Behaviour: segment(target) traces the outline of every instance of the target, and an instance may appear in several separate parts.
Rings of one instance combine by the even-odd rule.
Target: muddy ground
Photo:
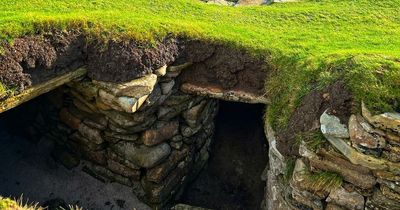
[[[263,131],[262,114],[264,110],[262,105],[254,105],[225,102],[221,102],[220,111],[217,117],[217,124],[214,142],[209,163],[192,184],[185,191],[180,202],[197,206],[220,210],[253,210],[260,209],[261,202],[263,198],[265,182],[261,181],[261,175],[263,170],[268,163],[268,157],[267,142]]]

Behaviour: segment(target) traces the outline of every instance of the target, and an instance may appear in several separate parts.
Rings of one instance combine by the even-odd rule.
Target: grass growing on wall
[[[121,0],[115,1],[99,0],[3,0],[0,3],[0,39],[7,40],[29,34],[35,34],[54,29],[78,28],[83,30],[90,39],[120,39],[131,38],[151,42],[167,35],[201,39],[247,49],[258,56],[262,56],[273,69],[266,85],[267,93],[272,102],[268,109],[269,119],[274,127],[281,127],[285,125],[291,113],[301,100],[309,91],[320,88],[337,79],[344,79],[358,101],[364,100],[370,108],[379,111],[392,111],[399,107],[398,100],[400,96],[400,0],[373,1],[369,0],[306,0],[296,3],[274,4],[270,6],[244,7],[228,7],[206,4],[197,0]]]

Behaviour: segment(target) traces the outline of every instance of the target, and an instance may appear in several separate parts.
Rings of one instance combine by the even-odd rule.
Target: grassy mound
[[[306,0],[296,3],[274,4],[270,6],[254,7],[227,7],[205,4],[197,0],[121,0],[117,1],[101,0],[18,0],[1,0],[0,6],[0,39],[9,41],[20,36],[39,33],[53,29],[65,29],[78,28],[83,30],[89,38],[116,39],[132,38],[145,41],[153,41],[168,35],[200,39],[247,49],[256,55],[265,57],[267,63],[274,69],[266,83],[267,93],[272,101],[269,113],[273,125],[279,127],[284,125],[293,110],[305,94],[314,89],[318,89],[338,79],[345,80],[357,101],[364,100],[370,108],[379,111],[392,111],[399,108],[400,90],[400,10],[400,0],[371,1],[367,0]]]

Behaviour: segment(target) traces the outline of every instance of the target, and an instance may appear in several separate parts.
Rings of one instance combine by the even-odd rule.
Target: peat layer
[[[12,45],[5,43],[0,44],[4,52],[0,56],[0,82],[7,87],[20,90],[45,80],[49,76],[71,70],[79,66],[86,65],[90,79],[108,82],[124,82],[148,74],[165,65],[188,63],[193,64],[182,78],[186,81],[194,82],[200,85],[209,85],[231,90],[245,90],[249,92],[260,94],[264,93],[264,86],[267,70],[265,63],[260,59],[253,57],[245,51],[216,44],[207,43],[203,41],[195,41],[176,38],[167,38],[155,44],[139,43],[132,40],[124,41],[110,41],[106,43],[98,41],[87,42],[84,35],[76,32],[62,33],[54,33],[39,36],[34,36],[15,39]]]

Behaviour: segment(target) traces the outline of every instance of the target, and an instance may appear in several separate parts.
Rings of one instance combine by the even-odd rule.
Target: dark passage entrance
[[[195,181],[187,188],[180,202],[192,205],[214,209],[232,210],[239,209],[260,209],[260,205],[264,194],[264,188],[265,184],[260,178],[263,170],[267,162],[268,153],[267,148],[267,142],[263,130],[263,121],[262,121],[264,106],[240,103],[224,102],[220,101],[220,112],[217,117],[217,124],[215,137],[210,159],[208,164]]]
[[[147,210],[151,209],[138,200],[133,194],[131,188],[117,183],[103,183],[84,172],[81,166],[69,170],[61,164],[55,156],[62,153],[57,148],[53,140],[49,139],[49,135],[53,135],[54,127],[60,125],[54,121],[58,120],[58,111],[52,104],[50,98],[54,99],[57,92],[53,91],[21,105],[0,115],[0,196],[15,198],[19,198],[22,194],[24,201],[34,202],[39,202],[39,205],[49,207],[48,210],[60,209],[59,206],[69,209],[67,205],[76,205],[85,209],[113,210],[134,209]]]

